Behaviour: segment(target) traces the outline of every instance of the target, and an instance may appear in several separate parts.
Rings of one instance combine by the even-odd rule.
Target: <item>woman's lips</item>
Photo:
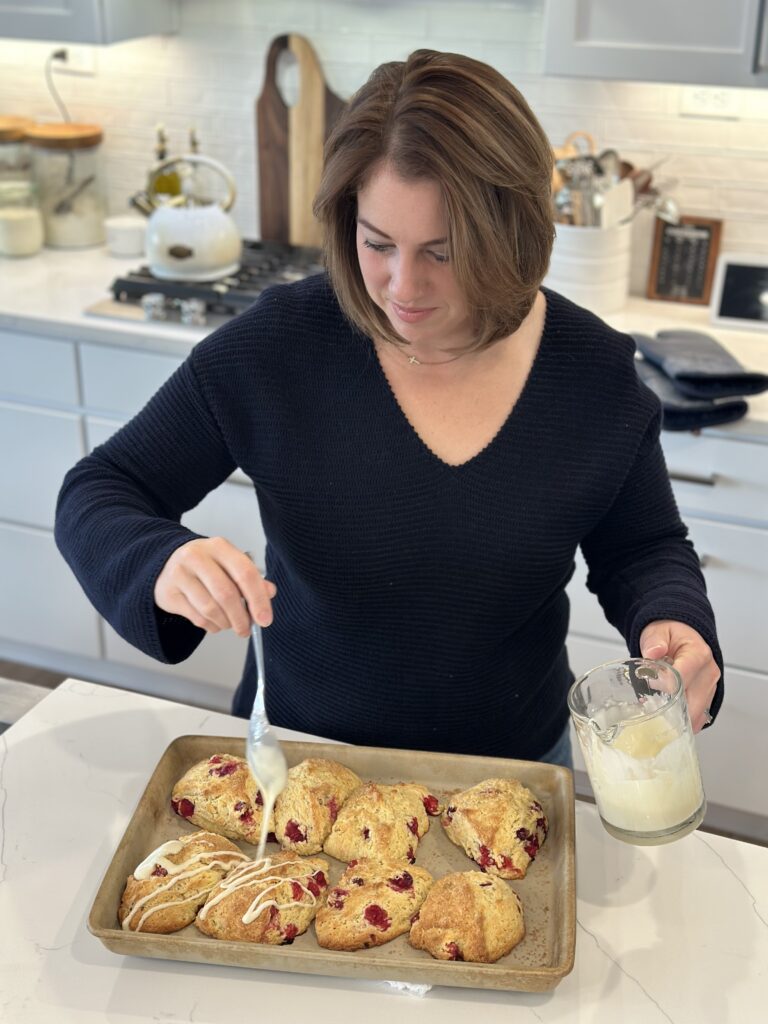
[[[390,304],[397,317],[404,322],[411,324],[419,322],[425,319],[434,312],[434,307],[430,308],[415,308],[403,307],[390,299]]]

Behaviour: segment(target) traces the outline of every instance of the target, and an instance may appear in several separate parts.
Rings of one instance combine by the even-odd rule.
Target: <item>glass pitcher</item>
[[[603,826],[616,838],[639,845],[655,845],[681,838],[697,828],[704,816],[706,804],[681,675],[667,662],[642,659],[628,659],[599,665],[575,681],[569,692],[568,702]]]

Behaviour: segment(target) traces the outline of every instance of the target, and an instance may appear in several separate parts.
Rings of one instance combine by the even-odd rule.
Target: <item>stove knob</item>
[[[207,313],[206,303],[202,300],[195,298],[179,299],[178,305],[181,323],[186,325],[195,326],[204,326],[207,322],[206,311]]]
[[[162,293],[156,292],[150,292],[141,296],[141,305],[144,315],[145,321],[163,321],[167,319],[166,299]]]

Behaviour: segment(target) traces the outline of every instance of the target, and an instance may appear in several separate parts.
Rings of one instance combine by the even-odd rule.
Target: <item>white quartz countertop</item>
[[[248,723],[228,716],[77,680],[67,680],[0,737],[0,1020],[14,1024],[102,1024],[106,1022],[165,1022],[328,1021],[463,1024],[520,1021],[649,1024],[716,1024],[763,1021],[768,997],[768,849],[698,832],[668,846],[641,848],[624,845],[605,834],[593,805],[577,802],[577,945],[574,971],[551,993],[529,994],[435,987],[421,997],[374,982],[125,957],[110,952],[86,930],[86,920],[98,886],[155,764],[171,740],[185,734],[245,736]]]
[[[212,328],[188,327],[173,323],[146,323],[140,320],[121,320],[92,315],[84,312],[94,305],[111,298],[110,286],[115,278],[144,263],[142,257],[112,258],[103,247],[79,250],[44,250],[38,255],[22,259],[0,258],[0,329],[79,341],[149,350],[184,357]],[[719,340],[747,369],[768,373],[768,331],[724,329],[710,325],[707,308],[682,303],[653,301],[631,297],[623,311],[604,317],[611,325],[622,331],[652,333],[672,327],[703,330]],[[747,440],[768,441],[768,397],[767,393],[748,399],[749,411],[745,418],[733,425],[707,432]]]

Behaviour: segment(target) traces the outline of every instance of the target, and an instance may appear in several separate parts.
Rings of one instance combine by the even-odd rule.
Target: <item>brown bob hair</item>
[[[406,343],[367,294],[359,266],[356,247],[357,194],[374,168],[382,159],[389,162],[405,180],[433,179],[441,186],[448,223],[448,251],[453,271],[471,309],[475,336],[470,349],[480,349],[516,331],[529,311],[549,264],[554,235],[551,201],[552,151],[545,133],[520,92],[493,67],[463,55],[419,49],[403,61],[381,64],[352,98],[326,141],[323,174],[312,209],[324,228],[324,252],[329,277],[344,313],[362,332],[401,345]]]

